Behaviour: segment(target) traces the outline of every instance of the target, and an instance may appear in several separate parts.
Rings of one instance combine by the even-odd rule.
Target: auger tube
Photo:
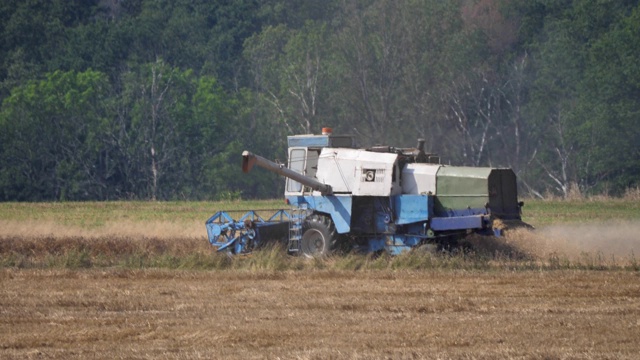
[[[284,166],[284,164],[278,164],[248,151],[244,151],[242,154],[243,158],[242,163],[242,169],[244,173],[248,173],[255,164],[269,171],[273,172],[291,179],[322,193],[326,195],[332,195],[332,189],[330,185],[324,184],[312,178],[303,175]]]

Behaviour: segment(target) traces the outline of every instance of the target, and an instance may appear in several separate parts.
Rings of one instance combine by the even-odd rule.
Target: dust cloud
[[[540,259],[547,259],[551,256],[558,256],[573,260],[588,256],[601,258],[606,261],[615,262],[626,259],[637,259],[640,255],[640,220],[631,222],[614,222],[583,224],[562,224],[546,226],[533,231],[517,230],[507,235],[505,241],[514,248],[527,254]]]

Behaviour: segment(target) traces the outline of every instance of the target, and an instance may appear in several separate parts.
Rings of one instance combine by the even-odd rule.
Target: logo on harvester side
[[[384,169],[362,169],[362,173],[361,180],[363,182],[382,182],[384,178]]]
[[[375,175],[376,171],[374,170],[367,170],[365,174],[365,182],[374,182],[375,180]]]

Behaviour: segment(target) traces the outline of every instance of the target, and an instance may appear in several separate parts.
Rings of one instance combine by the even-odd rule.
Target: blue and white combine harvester
[[[326,255],[339,248],[350,251],[369,252],[385,251],[396,254],[421,246],[450,246],[471,233],[493,236],[500,236],[506,227],[529,226],[521,221],[522,202],[518,202],[516,177],[511,169],[441,165],[439,157],[424,152],[424,141],[419,139],[417,148],[398,148],[387,146],[378,146],[364,149],[356,148],[354,136],[335,135],[326,127],[321,135],[297,135],[288,137],[288,166],[278,164],[247,151],[243,152],[242,170],[247,173],[256,165],[286,177],[285,198],[291,209],[270,211],[271,217],[265,218],[250,210],[235,220],[228,212],[221,211],[212,216],[206,223],[209,240],[220,251],[226,251],[232,254],[246,254],[267,243],[274,241],[285,243],[289,252],[311,257]]]

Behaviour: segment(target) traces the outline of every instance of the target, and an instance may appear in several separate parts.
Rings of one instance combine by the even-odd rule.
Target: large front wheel
[[[306,220],[304,224],[304,229],[301,241],[301,251],[304,256],[309,257],[322,257],[328,255],[336,246],[338,234],[337,233],[334,225],[330,218],[320,215],[311,215]]]

